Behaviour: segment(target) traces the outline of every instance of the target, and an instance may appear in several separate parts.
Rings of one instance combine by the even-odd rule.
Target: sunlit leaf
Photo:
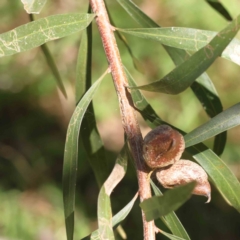
[[[144,200],[140,205],[146,216],[147,221],[151,221],[152,220],[161,217],[159,216],[164,216],[171,212],[176,210],[189,199],[193,190],[195,186],[195,182],[192,182],[186,185],[174,188],[165,192],[163,196],[155,196],[151,198]]]
[[[186,240],[190,240],[190,238],[187,233],[180,221],[174,212],[172,212],[163,217],[161,217],[162,220],[171,231],[172,233],[178,237],[182,238]],[[160,190],[155,184],[151,179],[151,185],[156,196],[162,196],[162,192]]]
[[[178,27],[158,28],[148,28],[140,29],[142,28],[126,29],[118,29],[119,31],[130,34],[135,36],[157,41],[167,46],[177,48],[183,49],[187,51],[197,51],[208,44],[218,33],[216,32],[204,30]],[[240,40],[234,38],[222,53],[220,56],[237,64],[240,65]]]
[[[23,2],[24,8],[28,14],[39,14],[42,9],[44,6],[47,0],[21,0],[22,4]]]
[[[187,147],[194,145],[214,136],[220,133],[236,126],[240,124],[240,103],[239,103],[235,105],[222,112],[204,124],[197,128],[192,131],[186,135],[184,136],[186,148]]]
[[[208,174],[211,180],[229,205],[233,206],[240,213],[240,183],[236,177],[222,160],[208,148],[202,144],[197,145],[193,146],[186,149],[193,157],[204,169]]]
[[[99,86],[100,82],[107,72],[98,80],[92,86],[86,93],[76,107],[69,124],[68,127],[66,139],[64,155],[63,174],[63,192],[64,208],[65,220],[67,235],[68,240],[73,240],[74,220],[75,199],[76,183],[77,168],[78,156],[78,145],[79,133],[82,120],[86,110],[94,95]]]
[[[222,52],[225,48],[230,42],[238,31],[240,26],[240,15],[236,19],[211,40],[210,43],[195,53],[188,59],[183,63],[175,68],[175,69],[160,80],[146,85],[140,86],[137,88],[149,91],[160,92],[171,94],[177,94],[187,89],[195,80],[199,76],[214,62],[217,57],[221,55]]]
[[[95,15],[93,14],[79,14],[76,13],[72,14],[65,14],[55,15],[40,19],[20,26],[8,32],[0,34],[0,57],[6,56],[29,50],[39,46],[46,42],[61,38],[80,31],[88,26],[88,25],[93,19]]]
[[[218,1],[220,0],[206,0],[207,3],[218,12],[226,19],[230,21],[232,20],[232,18],[228,12],[221,3],[221,2]]]

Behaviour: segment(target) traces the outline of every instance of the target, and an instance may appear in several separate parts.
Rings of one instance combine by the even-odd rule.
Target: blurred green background
[[[61,180],[65,135],[68,122],[74,109],[75,101],[74,93],[76,62],[81,35],[79,33],[47,44],[57,64],[69,97],[65,99],[56,87],[56,82],[49,69],[40,48],[0,59],[0,239],[17,240],[66,240],[65,233],[61,185]],[[227,205],[213,186],[212,203],[205,205],[203,198],[194,196],[176,212],[193,240],[240,240],[240,216],[235,210]],[[162,26],[179,26],[218,31],[225,27],[227,22],[204,1],[191,0],[177,1],[144,0],[136,2],[140,8]],[[208,120],[207,116],[191,91],[187,90],[176,96],[143,92],[156,111],[163,119],[187,132]],[[135,70],[130,56],[122,42],[118,41],[123,62],[139,84],[150,82],[159,79],[175,67],[160,44],[156,42],[150,42],[130,36],[126,36],[133,52],[141,64],[144,75]],[[123,144],[123,134],[116,95],[110,76],[107,76],[94,99],[94,105],[97,117],[99,130],[109,154],[109,162],[113,164],[117,153]],[[80,148],[77,193],[76,200],[77,208],[75,236],[79,240],[97,227],[96,216],[96,205],[98,189],[94,176],[86,159],[84,150]],[[240,101],[239,66],[219,58],[208,71],[216,87],[225,109]],[[0,15],[1,19],[0,34],[30,21],[20,1],[0,0]],[[138,189],[134,170],[131,166],[126,177],[115,190],[112,196],[113,213],[115,213],[128,203]],[[240,180],[240,126],[228,131],[228,142],[222,157]],[[48,1],[40,15],[35,19],[55,14],[87,11],[87,1]],[[108,68],[97,29],[94,23],[93,28],[93,79],[96,79]],[[138,204],[123,224],[129,239],[142,239],[142,226]],[[117,3],[109,0],[108,7],[115,25],[119,27],[138,27]],[[238,0],[229,2],[226,0],[222,2],[234,18],[239,13],[240,4]],[[139,115],[143,135],[147,133],[149,129]],[[210,148],[213,144],[211,139],[205,142]],[[159,235],[157,239],[166,239]]]

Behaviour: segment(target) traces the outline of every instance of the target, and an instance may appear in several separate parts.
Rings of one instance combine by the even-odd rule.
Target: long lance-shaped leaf
[[[215,88],[210,79],[206,73],[205,73],[198,77],[195,83],[190,87],[203,106],[204,109],[210,117],[214,117],[217,114],[221,112],[223,108]],[[157,24],[136,6],[132,1],[126,0],[117,0],[121,5],[135,21],[139,23],[142,27],[153,28],[159,28],[161,27]],[[164,45],[163,45],[175,64],[177,66],[183,63],[189,56],[187,52],[183,50],[174,48]],[[219,156],[224,149],[226,142],[226,133],[224,132],[219,135],[215,137],[214,144],[214,150]],[[215,104],[212,104],[212,97],[214,94]],[[212,94],[203,95],[201,94],[207,92]],[[240,64],[240,57],[239,62]]]
[[[66,98],[67,98],[67,94],[65,88],[60,74],[53,58],[53,57],[50,52],[49,49],[46,44],[44,44],[40,46],[45,57],[49,67],[51,69],[52,73],[55,78],[57,85],[62,93],[65,97]]]
[[[102,79],[107,72],[105,72],[103,76],[93,84],[91,88],[87,92],[81,100],[76,107],[74,112],[72,116],[68,127],[65,146],[64,156],[63,171],[63,192],[64,208],[65,220],[67,235],[68,240],[73,240],[74,222],[75,196],[76,186],[77,165],[78,159],[78,145],[79,133],[82,120],[87,108],[93,97]]]
[[[167,46],[186,50],[187,51],[197,51],[208,44],[218,33],[213,31],[203,30],[190,28],[176,27],[168,27],[166,28],[145,28],[123,29],[117,28],[119,31],[139,37],[151,40],[158,41],[162,44]],[[240,40],[234,38],[222,53],[221,56],[226,59],[231,61],[239,65],[240,65]]]
[[[140,206],[143,210],[146,216],[146,220],[149,221],[153,220],[160,217],[160,216],[164,216],[173,211],[176,210],[184,203],[189,199],[193,190],[195,186],[195,182],[190,182],[192,183],[186,184],[186,185],[174,188],[165,192],[163,196],[154,196],[150,198],[145,200],[141,203],[140,202]]]
[[[40,19],[30,23],[25,24],[14,29],[8,32],[0,34],[0,57],[6,56],[29,50],[39,46],[46,42],[61,38],[80,31],[88,26],[93,19],[95,15],[93,14],[79,14],[75,13],[73,14],[65,14],[55,15]]]
[[[230,21],[232,20],[232,17],[231,16],[221,3],[217,0],[206,0],[207,3],[214,9],[218,12],[226,19]]]
[[[86,151],[90,165],[93,170],[95,176],[99,187],[102,185],[107,178],[110,172],[110,168],[105,155],[105,149],[97,128],[94,110],[92,103],[90,103],[88,108],[84,116],[82,124],[82,128],[80,132],[82,140],[82,143]],[[91,87],[91,82],[92,42],[92,28],[90,23],[87,29],[83,31],[82,37],[79,50],[78,57],[76,72],[76,101],[77,103],[84,93]]]
[[[131,210],[138,196],[138,192],[137,192],[130,202],[122,209],[115,215],[113,216],[112,221],[112,227],[116,227],[117,226],[125,219]],[[90,238],[90,237],[95,240],[101,240],[98,230],[95,230],[95,231],[91,233],[91,235],[84,238],[82,239],[85,240],[89,240]]]
[[[215,154],[203,144],[200,144],[193,146],[186,149],[205,170],[218,190],[227,202],[240,212],[240,195],[238,194],[240,191],[240,185],[236,177],[222,160]],[[138,89],[134,89],[135,94],[132,94],[133,99],[135,106],[142,107],[138,110],[143,117],[148,120],[147,122],[150,127],[155,127],[161,124],[168,124],[161,119],[154,111],[141,93]],[[184,132],[178,129],[183,135]]]
[[[75,98],[76,104],[78,103],[85,93],[90,86],[91,84],[91,68],[88,64],[88,62],[91,66],[92,50],[92,24],[90,24],[86,30],[85,28],[82,32],[80,44],[78,54],[76,70],[75,92]]]
[[[98,239],[98,237],[101,239],[114,239],[114,237],[112,225],[112,215],[111,206],[110,195],[118,183],[122,180],[125,175],[127,169],[128,157],[127,150],[127,146],[126,143],[124,147],[122,150],[119,154],[117,158],[116,162],[112,171],[108,178],[105,182],[101,188],[98,198],[98,230],[93,233],[91,237],[91,239]]]
[[[25,11],[29,14],[39,14],[42,9],[44,6],[47,0],[21,0],[22,4],[23,3]]]
[[[173,234],[186,240],[190,240],[190,238],[185,230],[183,226],[174,212],[172,212],[163,217],[161,217],[161,219],[171,231]],[[163,195],[159,188],[158,188],[152,180],[150,180],[151,185],[153,189],[155,195],[157,196],[161,196]]]
[[[235,105],[222,112],[204,124],[198,127],[186,135],[184,136],[185,142],[186,147],[188,147],[204,141],[205,140],[214,136],[220,133],[236,126],[240,124],[240,103],[239,103]]]
[[[177,94],[187,89],[195,80],[199,76],[214,62],[217,57],[221,55],[222,52],[231,41],[238,31],[240,26],[240,15],[234,21],[225,28],[216,36],[212,39],[208,45],[204,47],[194,54],[188,59],[183,63],[175,68],[175,69],[160,80],[146,85],[140,86],[137,88],[149,91],[157,92],[161,92],[169,94]]]
[[[43,53],[45,57],[49,67],[51,69],[52,73],[54,76],[58,86],[64,96],[67,98],[67,94],[65,88],[60,74],[53,58],[53,57],[50,52],[46,44],[44,44],[40,46]],[[34,21],[34,16],[31,14],[29,14],[29,17],[32,22]]]

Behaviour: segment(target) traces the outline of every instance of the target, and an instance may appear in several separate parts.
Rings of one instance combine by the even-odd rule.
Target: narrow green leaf
[[[214,62],[217,57],[221,55],[222,52],[230,42],[238,31],[240,26],[240,15],[235,20],[224,29],[216,36],[212,39],[208,45],[204,47],[194,54],[188,59],[183,63],[175,68],[175,69],[160,80],[146,85],[140,86],[137,88],[144,90],[156,92],[161,92],[171,94],[177,94],[187,89],[195,80],[199,76]]]
[[[60,90],[65,97],[66,98],[67,98],[67,94],[65,88],[60,74],[57,67],[51,54],[46,44],[44,44],[40,46],[45,57],[49,67],[50,68]]]
[[[187,233],[177,216],[174,212],[172,212],[163,217],[161,217],[162,220],[175,236],[182,238],[186,240],[190,240],[190,238]],[[149,180],[152,182],[150,182],[153,189],[155,195],[157,196],[161,196],[163,195],[159,188],[158,188],[152,180]]]
[[[8,32],[0,34],[0,57],[6,56],[29,50],[39,46],[46,42],[61,38],[82,30],[88,26],[88,25],[93,19],[95,15],[93,14],[79,14],[75,13],[73,14],[65,14],[55,15],[40,19],[33,22],[22,25]]]
[[[101,236],[101,239],[114,239],[114,236],[112,226],[112,215],[111,206],[110,195],[118,183],[122,180],[125,175],[127,168],[128,157],[127,150],[127,146],[126,143],[124,147],[122,150],[119,154],[117,158],[116,162],[112,171],[108,178],[105,182],[100,191],[100,193],[98,197],[98,224],[99,228],[98,231],[98,235]],[[92,235],[96,237],[96,234]],[[91,239],[93,239],[92,236]]]
[[[233,206],[240,213],[240,184],[238,180],[235,176],[222,160],[215,154],[203,144],[199,144],[188,148],[185,150],[190,153],[193,157],[205,170],[208,174],[211,180],[229,205]]]
[[[235,105],[222,112],[210,120],[206,123],[195,129],[186,135],[184,136],[186,148],[187,147],[194,145],[214,136],[220,133],[236,126],[240,124],[240,103],[239,103]]]
[[[106,73],[98,80],[92,86],[87,92],[78,104],[72,116],[68,127],[66,139],[64,155],[63,172],[63,192],[64,208],[65,220],[67,235],[68,240],[73,240],[74,220],[75,199],[76,183],[77,168],[78,156],[78,141],[80,128],[82,120],[87,108],[93,97],[102,79]]]
[[[82,32],[81,39],[81,40],[79,48],[77,62],[76,71],[75,92],[75,98],[77,104],[79,101],[90,86],[91,84],[91,73],[92,45],[92,36],[91,23],[86,30],[85,28]],[[88,63],[89,64],[91,65],[89,67]]]
[[[44,6],[47,0],[21,0],[22,4],[23,3],[25,11],[29,14],[39,14],[42,9]]]
[[[105,149],[100,135],[97,128],[94,110],[92,102],[90,103],[88,108],[84,116],[82,124],[82,128],[80,132],[84,148],[85,148],[88,159],[97,181],[99,188],[107,178],[110,172],[110,168],[105,155]],[[80,100],[84,93],[91,87],[92,81],[91,73],[92,59],[92,23],[83,32],[80,44],[78,55],[77,65],[76,70],[76,90],[75,95],[76,103]],[[91,10],[89,7],[89,13]]]
[[[75,92],[75,102],[78,103],[84,94],[86,90],[86,86],[87,76],[86,78],[87,72],[88,47],[88,43],[87,34],[86,30],[83,30],[82,32],[80,45],[79,48],[77,61],[76,70]]]
[[[53,57],[50,52],[46,44],[44,44],[40,46],[43,53],[45,57],[49,67],[51,69],[52,73],[54,76],[58,86],[63,95],[67,98],[67,94],[62,80],[61,76],[55,63]],[[34,17],[33,14],[29,14],[29,17],[32,22],[34,21]]]
[[[187,51],[197,51],[208,44],[218,33],[213,31],[204,30],[178,27],[159,28],[146,28],[124,29],[116,29],[122,32],[136,36],[156,41],[158,41],[166,46],[183,49]],[[221,56],[226,59],[231,61],[239,65],[240,65],[240,40],[234,38],[222,53]]]
[[[195,184],[195,182],[194,182],[189,183],[189,184],[172,189],[165,192],[163,196],[155,196],[151,198],[144,200],[140,205],[146,216],[147,221],[151,221],[152,220],[161,217],[159,216],[164,216],[171,212],[176,210],[184,203],[189,199],[194,188]]]
[[[112,215],[110,198],[108,194],[106,192],[104,187],[102,187],[98,198],[98,227],[99,227],[98,231],[98,235],[101,236],[100,239],[104,239],[115,240],[114,235],[112,227]],[[96,239],[95,237],[91,237],[91,239]]]
[[[221,2],[218,1],[220,0],[206,0],[207,3],[214,9],[218,12],[227,20],[231,21],[232,19],[232,18],[228,12],[224,7]]]

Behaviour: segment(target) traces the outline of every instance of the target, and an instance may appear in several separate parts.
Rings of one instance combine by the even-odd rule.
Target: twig
[[[126,76],[124,71],[116,41],[113,31],[113,28],[111,27],[105,5],[103,0],[89,0],[93,11],[96,15],[96,21],[102,40],[105,52],[111,71],[112,76],[117,94],[119,102],[120,109],[122,120],[123,127],[128,139],[128,140],[136,167],[139,187],[140,202],[150,197],[151,197],[151,193],[150,186],[148,179],[148,171],[146,166],[143,160],[142,150],[142,146],[143,142],[142,136],[136,117],[134,110],[131,96],[126,87],[128,85]],[[142,211],[143,224],[144,236],[144,240],[155,240],[155,228],[154,221],[147,222],[144,214]]]

